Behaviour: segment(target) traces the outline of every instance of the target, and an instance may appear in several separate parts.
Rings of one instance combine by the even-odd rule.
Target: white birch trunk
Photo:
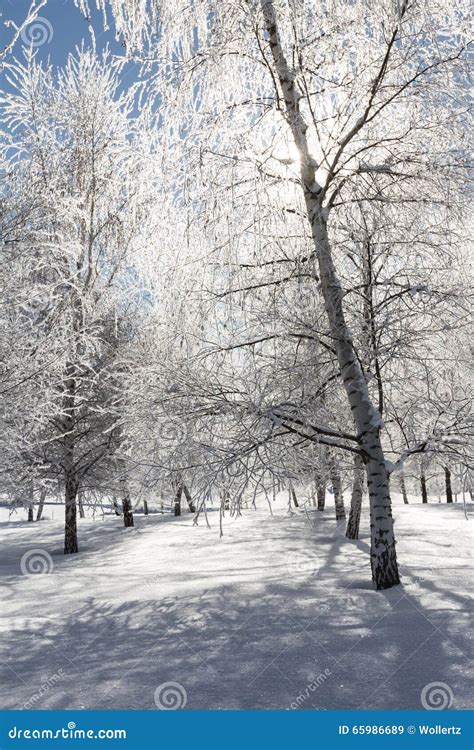
[[[354,471],[350,512],[346,532],[346,537],[350,539],[359,539],[359,532],[361,511],[363,491],[363,486],[364,464],[360,455],[354,455]]]
[[[280,41],[273,0],[260,0],[275,72],[284,98],[286,118],[299,151],[301,162],[301,178],[307,211],[319,267],[319,277],[331,334],[334,343],[346,393],[357,429],[359,442],[366,464],[370,504],[371,534],[371,558],[372,578],[375,589],[379,590],[388,588],[399,583],[389,485],[389,478],[380,437],[381,419],[370,398],[366,381],[356,354],[351,334],[345,320],[343,305],[343,292],[335,268],[328,236],[326,212],[321,201],[321,186],[316,182],[315,165],[310,156],[306,134],[307,126],[299,108],[299,94],[295,86],[294,73],[288,66]]]
[[[342,486],[340,473],[338,468],[331,458],[331,463],[330,476],[334,497],[336,521],[345,520],[346,516],[344,503],[344,499],[342,491]]]

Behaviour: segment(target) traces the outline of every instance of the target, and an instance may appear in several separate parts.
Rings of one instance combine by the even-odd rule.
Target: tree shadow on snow
[[[354,543],[346,539],[334,522],[328,519],[305,529],[307,566],[302,557],[256,561],[256,580],[271,567],[275,573],[269,582],[241,581],[230,568],[221,572],[221,582],[210,564],[195,570],[191,559],[177,570],[175,565],[187,555],[186,542],[175,546],[169,565],[150,579],[120,566],[123,549],[117,542],[118,531],[91,530],[83,562],[63,563],[75,566],[76,599],[66,592],[69,607],[62,607],[61,591],[50,591],[51,602],[57,602],[56,616],[41,620],[41,600],[26,621],[13,622],[5,643],[3,708],[74,709],[155,709],[162,685],[169,682],[179,683],[186,693],[186,708],[193,709],[414,709],[421,708],[421,692],[427,683],[444,682],[452,692],[454,709],[468,706],[468,687],[463,676],[466,665],[464,619],[466,600],[428,581],[405,584],[385,592],[371,592],[367,538]],[[87,593],[87,556],[105,564],[100,576],[105,587],[108,574],[128,578],[136,596],[120,603],[101,600],[101,584]],[[163,517],[138,531],[144,534],[170,522],[192,524],[192,515],[179,518]],[[177,596],[162,595],[161,581],[173,582],[190,584]],[[130,529],[121,536],[127,546]],[[109,545],[118,545],[111,558]]]

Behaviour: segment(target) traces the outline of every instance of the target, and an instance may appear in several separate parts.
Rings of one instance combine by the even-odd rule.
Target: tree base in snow
[[[376,556],[372,555],[372,579],[374,590],[378,591],[388,589],[401,583],[400,580],[394,547],[393,550],[388,550],[385,554]]]

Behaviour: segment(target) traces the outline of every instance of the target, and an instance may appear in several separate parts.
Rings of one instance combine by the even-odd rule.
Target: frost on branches
[[[98,57],[84,46],[61,71],[40,65],[30,53],[5,65],[12,90],[2,103],[10,134],[4,154],[7,185],[1,283],[8,303],[3,314],[5,414],[4,490],[14,502],[28,490],[29,502],[59,486],[66,504],[66,552],[77,552],[76,507],[78,496],[119,509],[127,526],[133,525],[132,505],[147,502],[158,489],[171,498],[177,516],[185,499],[198,523],[217,502],[222,533],[226,512],[239,516],[245,503],[272,502],[276,491],[288,491],[289,514],[298,512],[301,493],[323,511],[327,485],[332,487],[339,522],[344,518],[344,490],[352,495],[347,537],[357,539],[364,493],[369,497],[373,588],[387,589],[399,582],[390,491],[416,487],[443,481],[448,496],[469,490],[470,396],[467,369],[467,240],[466,45],[468,6],[463,2],[289,2],[285,0],[99,1],[104,24],[112,26],[123,45],[123,58]],[[133,59],[141,73],[128,89],[122,80],[123,67]],[[85,17],[92,13],[87,0],[74,0]]]

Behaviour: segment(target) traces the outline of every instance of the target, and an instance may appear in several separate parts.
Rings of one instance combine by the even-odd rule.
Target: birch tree
[[[17,360],[16,385],[11,390],[11,398],[24,401],[24,422],[18,421],[15,443],[19,457],[41,467],[47,478],[59,480],[65,496],[65,553],[78,552],[76,509],[77,494],[88,476],[100,476],[100,467],[113,471],[111,457],[115,450],[113,438],[120,415],[120,399],[111,397],[111,383],[116,381],[121,365],[110,332],[135,315],[142,300],[139,280],[133,268],[133,256],[140,249],[146,233],[145,206],[150,196],[140,190],[146,179],[146,149],[132,124],[133,96],[119,93],[119,70],[106,55],[102,60],[84,49],[68,59],[66,67],[55,74],[50,66],[41,66],[29,52],[25,63],[8,63],[7,74],[14,91],[3,99],[3,115],[13,134],[6,145],[12,188],[27,177],[32,195],[31,210],[16,239],[21,271],[20,295],[10,300],[7,315],[13,315],[28,354],[26,370]]]
[[[362,174],[381,172],[388,178],[371,199],[396,204],[418,200],[408,185],[414,169],[427,175],[432,167],[425,132],[445,131],[447,115],[454,121],[463,110],[461,91],[465,45],[463,38],[467,7],[458,1],[446,5],[402,2],[396,7],[387,1],[378,5],[306,2],[296,5],[278,0],[263,0],[241,4],[197,2],[183,8],[166,3],[146,3],[132,14],[130,3],[118,0],[110,4],[119,32],[130,49],[146,50],[147,61],[167,58],[158,85],[168,116],[169,132],[183,126],[188,150],[187,189],[205,189],[205,182],[191,182],[194,165],[202,176],[202,162],[252,161],[261,172],[267,168],[276,134],[289,144],[285,162],[294,162],[290,181],[296,181],[302,200],[292,190],[293,210],[305,217],[313,245],[308,269],[321,294],[346,396],[356,427],[354,441],[366,465],[371,509],[371,565],[375,589],[387,588],[399,582],[389,490],[389,474],[382,443],[383,424],[377,405],[372,399],[349,326],[334,242],[339,204],[350,201],[352,187]],[[453,137],[448,159],[437,165],[438,174],[446,173],[457,143]],[[406,176],[401,186],[392,165],[402,166]],[[447,107],[446,84],[451,90]],[[190,144],[197,161],[190,157]]]

